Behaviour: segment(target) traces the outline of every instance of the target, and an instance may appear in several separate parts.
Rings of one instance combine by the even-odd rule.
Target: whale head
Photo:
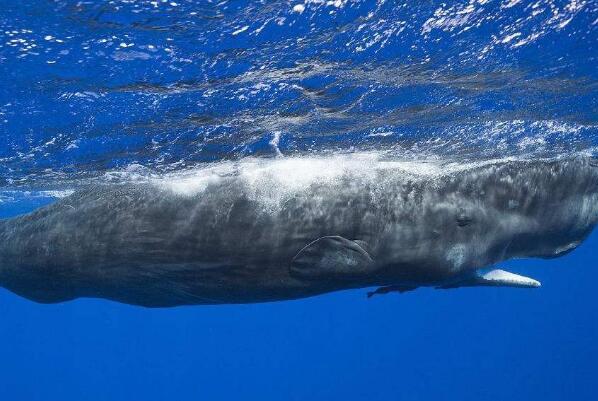
[[[575,249],[592,231],[598,221],[598,162],[585,156],[568,159],[524,161],[525,160],[494,162],[439,177],[437,187],[432,191],[425,191],[423,211],[403,218],[408,221],[412,217],[413,223],[409,227],[421,227],[421,230],[405,230],[403,224],[397,224],[390,241],[397,245],[389,247],[392,259],[389,263],[397,265],[410,260],[422,266],[450,274],[491,266],[508,259],[533,257],[550,258],[561,256]]]
[[[484,206],[474,209],[473,215],[479,219],[485,229],[479,227],[471,241],[479,241],[481,251],[488,257],[488,264],[511,258],[524,258],[529,257],[552,258],[561,256],[575,249],[592,231],[598,221],[598,164],[595,159],[584,157],[577,157],[563,160],[541,161],[523,161],[498,164],[477,173],[482,176],[477,185],[470,186],[478,193],[468,198],[471,203]],[[468,225],[471,218],[466,207],[456,213],[457,225]]]
[[[531,257],[552,258],[561,256],[574,250],[592,231],[598,222],[598,163],[594,158],[580,158],[550,163],[535,169],[524,187],[517,191],[518,199],[507,205],[505,224],[505,231],[514,233],[507,249],[508,257]]]

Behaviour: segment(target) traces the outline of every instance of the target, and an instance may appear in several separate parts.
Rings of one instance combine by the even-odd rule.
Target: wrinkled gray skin
[[[0,222],[0,285],[20,295],[42,303],[60,302],[80,297],[96,297],[151,307],[193,304],[246,303],[300,298],[337,290],[375,286],[441,286],[468,271],[494,265],[509,258],[534,257],[551,258],[570,251],[586,238],[598,220],[598,167],[593,159],[580,157],[556,161],[502,161],[438,175],[419,175],[382,163],[345,169],[330,179],[316,179],[305,185],[285,189],[276,176],[266,174],[257,184],[238,172],[212,178],[205,188],[192,194],[179,194],[163,185],[146,183],[99,186],[77,193],[27,215]],[[324,236],[339,236],[352,241],[372,259],[367,268],[335,268],[342,260],[342,256],[325,271],[318,272],[318,266],[292,265],[303,247]],[[326,261],[336,258],[335,250],[323,250]]]

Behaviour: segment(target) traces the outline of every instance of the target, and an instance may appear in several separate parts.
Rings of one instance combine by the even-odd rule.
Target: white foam
[[[293,7],[292,11],[300,14],[304,12],[305,10],[305,5],[303,4],[297,4]]]
[[[54,190],[40,191],[39,194],[44,197],[47,196],[47,197],[58,198],[58,199],[67,197],[73,194],[76,191],[69,189],[65,189],[67,190]]]
[[[249,27],[250,26],[246,26],[242,27],[238,29],[233,32],[232,33],[233,36],[235,36],[246,31]]]
[[[265,196],[264,191],[276,191],[271,196],[278,197],[286,193],[292,193],[302,190],[315,183],[325,183],[340,179],[344,176],[375,178],[376,174],[385,170],[394,170],[402,174],[421,177],[439,177],[472,168],[504,161],[509,159],[492,160],[469,163],[446,162],[441,160],[421,161],[393,160],[383,159],[378,152],[363,152],[358,153],[316,156],[303,156],[283,157],[267,159],[250,157],[237,161],[226,161],[186,171],[151,177],[150,181],[159,188],[171,191],[180,195],[191,196],[203,191],[209,185],[227,176],[236,176],[252,190]]]
[[[280,131],[276,131],[275,133],[274,131],[273,137],[270,141],[269,143],[273,148],[277,155],[278,156],[283,156],[282,152],[280,151],[279,146],[281,135],[282,134]]]

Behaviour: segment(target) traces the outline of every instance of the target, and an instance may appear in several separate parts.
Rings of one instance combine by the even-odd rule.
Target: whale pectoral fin
[[[293,259],[290,267],[290,271],[292,275],[302,278],[314,279],[327,278],[355,278],[369,274],[374,271],[374,262],[368,253],[358,243],[339,236],[328,236],[320,238],[304,247]]]
[[[375,295],[387,294],[388,293],[393,292],[397,292],[402,293],[414,290],[418,287],[411,286],[407,286],[394,285],[390,286],[380,287],[373,291],[367,293],[367,297],[370,298]]]
[[[491,269],[489,270],[476,270],[454,281],[437,287],[440,289],[445,289],[472,286],[499,286],[510,287],[533,288],[540,287],[541,283],[538,281],[531,278],[498,269]]]

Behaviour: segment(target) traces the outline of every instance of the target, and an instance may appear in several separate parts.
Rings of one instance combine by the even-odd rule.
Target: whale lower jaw
[[[541,286],[540,282],[532,278],[516,274],[500,269],[486,268],[488,269],[479,269],[460,275],[446,283],[438,286],[435,288],[442,289],[446,289],[463,287],[484,286],[510,287],[529,288],[537,288]]]

